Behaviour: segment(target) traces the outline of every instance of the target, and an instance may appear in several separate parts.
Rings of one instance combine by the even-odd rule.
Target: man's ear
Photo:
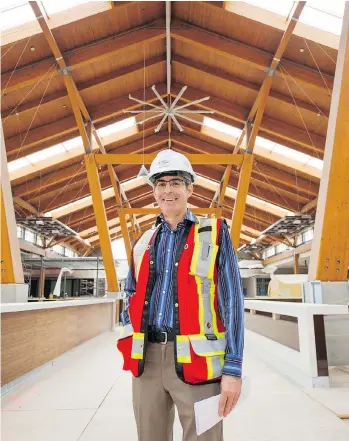
[[[191,184],[187,187],[188,197],[189,198],[193,193],[193,184]]]

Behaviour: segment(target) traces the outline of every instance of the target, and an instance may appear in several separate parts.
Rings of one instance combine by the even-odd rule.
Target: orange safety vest
[[[217,269],[218,237],[220,229],[221,220],[205,218],[199,218],[199,224],[187,225],[181,241],[177,248],[175,259],[173,293],[174,311],[173,326],[176,336],[174,344],[175,366],[176,372],[179,378],[186,383],[193,384],[202,384],[220,381],[223,367],[226,346],[225,329],[220,317],[218,307],[217,284]],[[137,377],[141,376],[144,370],[146,356],[150,301],[155,281],[155,239],[159,229],[155,228],[145,232],[134,246],[132,254],[135,272],[136,286],[136,292],[130,299],[129,313],[131,324],[125,326],[117,343],[117,347],[123,356],[124,361],[123,370],[129,370]]]

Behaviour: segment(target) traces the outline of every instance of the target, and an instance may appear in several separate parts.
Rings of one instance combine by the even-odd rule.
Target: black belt
[[[175,335],[174,331],[167,332],[149,331],[148,334],[148,341],[154,343],[166,344],[167,342],[171,342],[175,340]]]

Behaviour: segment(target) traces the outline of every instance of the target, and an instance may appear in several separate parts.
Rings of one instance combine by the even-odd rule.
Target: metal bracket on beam
[[[65,67],[67,68],[61,69],[63,68],[58,69],[59,74],[62,76],[66,76],[70,75],[71,70],[72,72],[72,67],[70,66]]]
[[[274,76],[276,73],[277,72],[276,69],[271,69],[270,67],[266,67],[264,70],[268,75],[269,76]]]

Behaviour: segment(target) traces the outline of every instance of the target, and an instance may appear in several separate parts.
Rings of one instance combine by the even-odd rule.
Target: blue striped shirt
[[[227,344],[223,374],[241,377],[244,340],[244,312],[242,288],[240,274],[237,261],[226,222],[222,222],[219,235],[218,274],[218,304],[220,317],[226,329],[226,336]],[[171,230],[170,226],[165,220],[162,214],[157,218],[157,223],[162,223],[157,239],[156,248],[156,278],[151,298],[149,324],[160,331],[167,331],[173,328],[173,307],[172,292],[174,269],[174,257],[176,253],[176,249],[184,232],[187,222],[198,223],[196,216],[188,209],[184,218],[177,226],[175,230]],[[134,276],[134,270],[132,261],[125,285],[125,291],[127,295],[125,302],[125,309],[120,316],[124,325],[130,323],[128,312],[129,298],[136,291],[136,282]]]

